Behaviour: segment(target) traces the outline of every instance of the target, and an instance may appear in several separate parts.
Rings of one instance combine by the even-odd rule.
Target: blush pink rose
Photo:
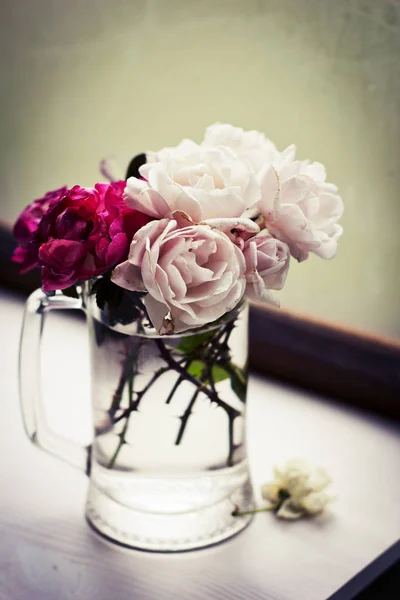
[[[13,229],[13,234],[18,244],[18,246],[14,252],[12,259],[21,265],[21,273],[25,273],[38,265],[38,248],[33,242],[34,235],[43,216],[50,206],[62,198],[69,189],[65,186],[49,192],[43,197],[36,200],[26,207],[17,220]]]
[[[277,305],[279,304],[269,290],[279,290],[283,288],[287,275],[289,266],[290,252],[288,246],[282,242],[265,233],[261,233],[245,241],[243,252],[246,264],[246,296],[250,299],[261,302]]]
[[[245,261],[242,253],[225,234],[209,226],[195,225],[180,227],[176,220],[163,219],[150,223],[137,232],[132,241],[128,260],[117,266],[114,270],[111,278],[114,283],[129,290],[148,292],[144,301],[151,320],[155,328],[161,333],[181,332],[187,329],[203,326],[217,319],[235,307],[243,296],[246,284],[245,277]]]
[[[342,233],[342,228],[337,222],[343,214],[343,203],[337,192],[336,186],[326,182],[326,169],[321,163],[295,160],[295,146],[289,146],[272,165],[268,165],[259,175],[259,179],[262,196],[259,202],[259,208],[264,216],[266,225],[271,234],[285,242],[289,245],[292,256],[300,262],[307,259],[310,251],[325,259],[330,259],[335,256],[337,249],[337,241]]]
[[[137,230],[150,220],[147,216],[127,208],[122,199],[125,182],[120,181],[109,184],[97,183],[94,188],[85,188],[75,186],[56,202],[52,204],[43,217],[36,232],[34,241],[38,249],[38,261],[42,269],[42,284],[45,291],[68,288],[79,280],[85,280],[102,274],[127,257],[130,241]]]

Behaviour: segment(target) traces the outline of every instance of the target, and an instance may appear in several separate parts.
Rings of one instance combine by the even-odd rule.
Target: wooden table
[[[337,497],[329,515],[312,520],[282,522],[269,513],[258,514],[249,528],[233,539],[210,549],[173,555],[151,554],[120,548],[101,539],[86,524],[83,514],[87,482],[84,475],[34,447],[24,434],[18,403],[17,360],[23,301],[5,292],[0,292],[0,384],[1,394],[0,429],[0,600],[323,600],[335,592],[398,539],[400,528],[399,427],[390,422],[343,407],[331,400],[256,377],[251,377],[248,408],[248,441],[251,469],[255,488],[270,478],[273,465],[297,455],[327,468],[334,481],[331,492]],[[74,431],[74,437],[88,441],[90,437],[88,362],[85,329],[80,321],[63,316],[50,316],[44,342],[45,395],[49,422],[58,431]],[[348,590],[341,598],[352,598]]]

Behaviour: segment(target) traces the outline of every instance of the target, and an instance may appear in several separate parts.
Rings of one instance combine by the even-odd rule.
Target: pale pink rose
[[[238,218],[218,219],[208,219],[205,223],[211,227],[225,233],[233,243],[243,250],[244,244],[248,238],[257,234],[260,230],[259,226],[252,220],[248,218],[242,218]]]
[[[290,252],[288,246],[284,243],[263,232],[245,241],[243,252],[246,264],[246,296],[250,299],[260,302],[264,302],[276,305],[279,304],[269,290],[279,290],[283,288],[287,275],[289,266]]]
[[[239,157],[248,159],[257,174],[266,165],[275,161],[278,157],[279,153],[272,141],[267,138],[263,133],[255,130],[245,131],[241,128],[224,123],[215,123],[207,128],[202,146],[209,147],[223,146],[228,147]]]
[[[235,307],[243,296],[246,284],[245,275],[245,262],[242,252],[229,239],[225,234],[208,226],[193,225],[180,228],[176,220],[163,219],[146,224],[135,235],[131,244],[129,258],[114,269],[111,280],[121,287],[135,291],[147,291],[144,301],[151,320],[155,328],[161,333],[181,332],[191,328],[200,327],[217,319]]]
[[[124,197],[127,205],[155,218],[170,217],[176,211],[184,212],[193,222],[199,223],[211,218],[239,218],[245,210],[256,203],[260,198],[260,191],[254,171],[249,164],[248,160],[237,157],[230,148],[212,148],[202,147],[190,140],[184,140],[175,148],[166,148],[157,153],[157,160],[146,163],[138,169],[143,180],[133,177],[128,179]]]
[[[259,202],[259,207],[265,219],[266,226],[272,235],[287,243],[294,258],[301,262],[312,252],[325,259],[330,259],[335,256],[337,249],[337,241],[342,233],[342,228],[337,222],[343,214],[343,203],[337,192],[336,186],[326,182],[326,171],[323,165],[315,162],[294,160],[295,154],[295,146],[289,146],[272,165],[266,166],[259,175],[262,196]]]

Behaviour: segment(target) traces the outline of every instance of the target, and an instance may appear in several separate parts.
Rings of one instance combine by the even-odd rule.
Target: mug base
[[[241,531],[251,522],[253,515],[233,516],[232,513],[237,505],[242,510],[249,510],[253,508],[252,492],[249,479],[247,478],[240,486],[226,495],[219,495],[218,502],[213,502],[214,494],[210,495],[210,503],[187,510],[181,505],[178,496],[175,506],[169,496],[168,512],[155,511],[149,499],[149,507],[134,502],[135,496],[129,506],[111,497],[109,493],[91,481],[86,508],[86,517],[91,526],[110,541],[136,549],[159,552],[176,552],[193,550],[216,544],[233,536]],[[136,476],[138,489],[141,489],[141,478],[145,483],[145,488],[160,498],[168,499],[168,492],[171,488],[172,479]],[[173,482],[177,495],[186,482],[174,479]],[[214,493],[217,482],[215,476],[211,475],[212,488]],[[238,465],[242,470],[245,465]]]

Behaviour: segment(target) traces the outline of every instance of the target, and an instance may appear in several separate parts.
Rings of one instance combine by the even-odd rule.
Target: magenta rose
[[[44,197],[37,199],[25,208],[17,220],[14,226],[13,233],[18,245],[13,255],[13,260],[21,265],[21,273],[24,273],[38,265],[38,246],[32,242],[42,217],[51,205],[58,201],[68,192],[68,188],[65,186],[49,192]]]
[[[86,280],[102,274],[126,258],[131,240],[136,231],[149,222],[149,217],[129,208],[124,204],[122,196],[125,186],[124,180],[110,184],[97,183],[94,188],[74,187],[50,207],[43,217],[35,234],[34,242],[38,249],[38,261],[42,269],[42,284],[45,291],[68,288],[79,280]]]

